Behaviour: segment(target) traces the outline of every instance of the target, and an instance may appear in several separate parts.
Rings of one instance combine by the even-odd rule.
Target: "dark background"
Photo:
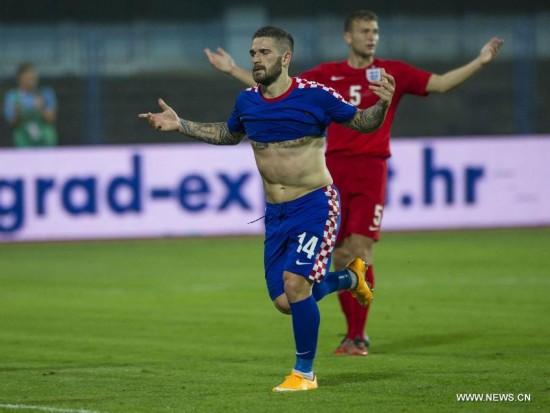
[[[401,14],[424,16],[436,16],[442,14],[460,15],[473,12],[491,15],[500,14],[531,13],[540,13],[550,10],[549,1],[525,0],[521,1],[501,0],[448,0],[444,1],[422,0],[372,0],[366,1],[302,0],[257,0],[253,1],[209,0],[194,1],[184,0],[98,0],[91,1],[82,0],[1,0],[0,5],[0,23],[46,22],[58,22],[68,20],[83,22],[112,22],[142,20],[177,21],[191,21],[212,18],[223,13],[227,5],[264,5],[271,16],[276,17],[291,15],[346,14],[351,10],[366,8],[375,11],[380,15]]]
[[[44,76],[41,83],[54,88],[59,102],[57,126],[61,145],[74,145],[96,143],[86,139],[83,130],[98,123],[102,132],[101,143],[110,144],[186,141],[181,135],[156,133],[136,118],[139,112],[156,110],[156,99],[161,96],[183,117],[200,121],[224,121],[232,109],[235,96],[244,86],[213,69],[197,70],[175,68],[169,73],[143,73],[124,76],[100,76],[95,86],[102,103],[92,120],[86,100],[89,95],[89,78],[70,76],[50,78]],[[366,7],[377,12],[381,18],[398,13],[410,16],[431,17],[456,15],[457,19],[472,12],[489,17],[497,15],[509,16],[536,15],[550,12],[550,1],[474,1],[470,0],[437,2],[424,0],[362,1],[335,2],[331,1],[278,1],[232,2],[220,0],[205,0],[198,2],[171,0],[110,0],[83,1],[61,0],[0,0],[0,26],[56,24],[69,21],[73,23],[162,22],[197,22],[219,18],[225,12],[227,5],[244,4],[265,5],[270,18],[289,16],[305,18],[312,15],[331,14],[346,15],[349,11]],[[531,68],[531,81],[523,85],[521,81],[522,59],[499,58],[459,88],[445,95],[436,94],[425,98],[406,96],[400,106],[394,125],[393,137],[409,137],[467,135],[503,135],[529,133],[547,133],[550,129],[550,97],[544,91],[550,90],[550,80],[543,74],[550,73],[550,61],[542,59],[534,61]],[[407,59],[408,63],[436,73],[441,73],[466,63],[467,59],[462,58],[447,62]],[[11,146],[11,134],[3,118],[0,122],[0,146]],[[526,113],[518,94],[527,89],[535,101],[530,113]],[[0,82],[0,96],[15,85],[15,78],[2,78]],[[532,120],[530,128],[522,128],[520,118],[527,116]],[[295,75],[309,68],[296,66],[291,71]],[[400,59],[400,56],[385,56],[380,53],[379,58]]]

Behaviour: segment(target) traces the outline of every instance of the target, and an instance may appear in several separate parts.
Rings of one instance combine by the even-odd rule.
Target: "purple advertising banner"
[[[262,232],[263,222],[248,223],[264,215],[265,204],[260,177],[256,170],[252,151],[249,145],[219,148],[197,144],[193,145],[158,145],[146,146],[61,148],[37,150],[0,150],[0,241],[161,237],[207,235],[258,234]]]
[[[263,228],[263,218],[265,203],[261,183],[250,146],[245,143],[235,147],[214,147],[202,144],[112,146],[39,149],[0,149],[0,242],[50,240],[166,237],[218,235],[262,234]],[[402,139],[392,142],[393,157],[389,161],[387,204],[377,209],[378,217],[373,217],[373,226],[381,221],[383,230],[416,230],[550,225],[550,136],[458,138],[425,140]]]
[[[516,136],[497,138],[455,138],[431,140],[398,140],[393,143],[393,156],[389,162],[389,170],[387,204],[384,211],[383,228],[389,230],[437,229],[550,225],[550,137],[531,137]]]

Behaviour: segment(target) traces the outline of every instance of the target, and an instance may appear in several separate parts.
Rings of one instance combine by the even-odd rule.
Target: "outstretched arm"
[[[175,111],[170,107],[160,98],[158,102],[163,112],[152,114],[151,112],[139,114],[138,117],[148,119],[150,125],[157,130],[162,131],[178,131],[198,140],[211,144],[218,145],[235,145],[242,141],[245,135],[239,133],[231,132],[226,123],[222,122],[218,123],[205,123],[189,121],[179,118]]]
[[[244,139],[245,135],[239,133],[231,132],[225,122],[215,123],[206,123],[194,122],[182,119],[179,119],[179,132],[192,137],[203,142],[215,145],[235,145],[239,143]]]
[[[455,88],[463,83],[486,65],[496,58],[503,44],[503,40],[494,36],[488,43],[484,45],[480,52],[479,56],[470,62],[463,66],[450,71],[442,75],[437,75],[435,74],[431,76],[426,87],[426,92],[430,93],[433,92],[445,93]]]
[[[382,69],[382,80],[374,82],[368,87],[381,99],[376,104],[364,110],[358,109],[354,117],[349,121],[343,124],[345,126],[363,133],[368,133],[376,130],[382,125],[391,102],[395,88],[395,82],[394,78]]]
[[[204,51],[209,61],[214,68],[235,78],[248,86],[254,86],[256,83],[253,78],[252,73],[236,65],[230,54],[220,47],[214,52],[207,48]]]

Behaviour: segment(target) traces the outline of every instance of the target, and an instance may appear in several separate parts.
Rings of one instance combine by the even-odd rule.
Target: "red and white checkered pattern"
[[[349,102],[345,100],[343,96],[334,89],[323,84],[312,81],[310,81],[296,77],[295,80],[297,83],[297,87],[301,89],[306,88],[318,88],[328,92],[332,94],[336,98],[352,106]]]
[[[331,185],[324,187],[325,196],[327,196],[329,208],[329,213],[325,225],[323,237],[321,244],[312,269],[309,278],[315,282],[321,282],[326,274],[329,258],[335,246],[338,227],[337,220],[340,213],[340,206],[337,194],[335,188]]]
[[[334,97],[351,106],[354,106],[345,99],[345,98],[334,89],[323,84],[299,78],[300,77],[295,77],[294,79],[296,83],[296,87],[300,89],[309,88],[318,88],[332,94]],[[260,86],[261,85],[257,84],[245,90],[252,91],[256,93],[260,93]]]

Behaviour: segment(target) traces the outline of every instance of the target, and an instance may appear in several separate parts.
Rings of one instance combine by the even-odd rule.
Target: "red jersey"
[[[343,96],[347,101],[360,108],[365,109],[375,104],[380,99],[369,88],[369,83],[366,76],[366,70],[373,68],[383,68],[395,78],[396,88],[383,125],[376,131],[368,134],[364,134],[334,123],[329,126],[328,133],[327,155],[334,153],[345,155],[364,155],[387,158],[391,156],[390,147],[390,136],[392,124],[397,107],[403,95],[408,94],[427,96],[426,87],[432,73],[418,69],[408,64],[398,61],[374,59],[373,64],[366,68],[358,69],[350,67],[347,61],[323,63],[304,73],[300,77],[307,80],[311,80],[333,88]]]

